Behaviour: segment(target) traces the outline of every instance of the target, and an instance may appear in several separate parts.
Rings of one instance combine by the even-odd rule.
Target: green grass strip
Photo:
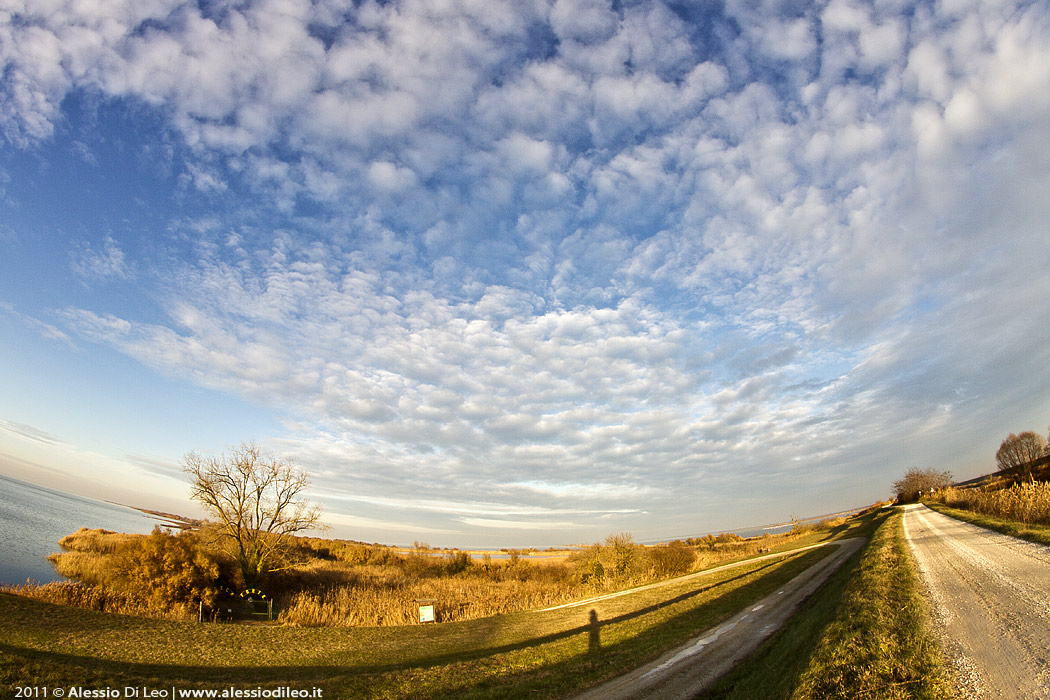
[[[872,535],[870,543],[835,573],[794,618],[751,657],[703,697],[709,700],[764,698],[772,700],[803,700],[831,698],[874,699],[922,698],[933,700],[955,698],[946,664],[930,634],[927,606],[904,535],[901,512],[883,512],[871,522]]]

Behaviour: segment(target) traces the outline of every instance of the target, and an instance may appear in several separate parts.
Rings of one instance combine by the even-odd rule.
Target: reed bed
[[[57,605],[77,607],[101,612],[176,620],[190,620],[196,618],[196,611],[187,605],[156,605],[148,601],[102,586],[65,581],[59,582],[38,583],[28,580],[25,584],[15,585],[0,585],[0,592],[30,598]]]
[[[560,560],[535,562],[519,557],[515,550],[507,560],[476,559],[466,552],[450,551],[439,557],[422,548],[407,554],[381,545],[299,538],[288,556],[297,563],[270,575],[263,585],[281,624],[308,627],[392,626],[417,623],[418,599],[433,599],[438,621],[469,620],[554,605],[584,596],[632,587],[767,551],[793,541],[813,529],[809,526],[786,534],[746,539],[730,533],[648,547],[636,544],[628,533],[617,534]],[[149,536],[83,529],[60,540],[63,552],[49,556],[58,573],[74,582],[4,586],[0,591],[60,604],[108,612],[172,619],[192,619],[201,608],[208,615],[227,608],[244,587],[228,554],[223,552],[221,539],[206,531],[167,533],[158,529]],[[822,523],[832,529],[837,523]]]
[[[298,626],[320,626],[343,627],[403,625],[418,622],[416,599],[436,599],[435,618],[443,622],[475,619],[565,602],[578,594],[579,586],[567,579],[559,583],[535,579],[522,581],[514,579],[495,581],[482,574],[428,579],[406,579],[390,587],[359,585],[334,586],[320,592],[302,591],[292,594],[288,603],[280,612],[278,622]]]
[[[1044,482],[1024,483],[1016,484],[1008,488],[996,490],[970,490],[951,488],[945,489],[935,494],[935,500],[949,507],[968,510],[985,515],[1007,519],[1026,524],[1035,524],[1050,525],[1050,483]]]
[[[135,546],[148,536],[148,535],[120,533],[103,529],[90,529],[85,527],[60,539],[58,544],[64,551],[98,554],[102,555],[117,554]]]
[[[561,562],[481,562],[453,554],[440,558],[410,556],[399,569],[387,566],[353,567],[325,564],[309,568],[296,574],[305,585],[280,602],[278,621],[287,625],[348,627],[401,625],[417,623],[417,599],[436,599],[435,615],[442,622],[469,620],[560,604],[586,595],[617,590],[691,572],[743,557],[751,556],[797,539],[805,533],[796,532],[748,539],[733,536],[647,547],[638,546],[626,535],[613,536]]]

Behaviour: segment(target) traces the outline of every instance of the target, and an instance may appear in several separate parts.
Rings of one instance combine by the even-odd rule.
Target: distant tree
[[[921,470],[913,467],[900,479],[894,483],[893,487],[897,502],[903,503],[916,501],[922,493],[928,493],[933,490],[947,487],[953,483],[954,477],[950,471],[938,471],[934,469]]]
[[[1000,471],[1015,469],[1023,475],[1032,478],[1032,468],[1031,463],[1043,455],[1047,447],[1047,441],[1041,435],[1031,431],[1025,431],[1018,435],[1011,433],[1007,438],[1003,440],[996,454],[996,460]]]
[[[228,455],[208,458],[191,451],[184,459],[184,471],[191,477],[192,497],[200,502],[210,514],[218,518],[224,533],[233,544],[233,553],[238,563],[246,586],[251,587],[259,584],[264,574],[279,569],[290,534],[319,527],[320,510],[304,500],[303,494],[308,485],[308,475],[288,461],[264,454],[254,443],[243,443]]]

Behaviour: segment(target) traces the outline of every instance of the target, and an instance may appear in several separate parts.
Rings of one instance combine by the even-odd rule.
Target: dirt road
[[[920,504],[906,507],[904,530],[933,603],[936,625],[952,658],[964,698],[1050,699],[1050,548],[996,533],[944,516]]]
[[[832,549],[829,555],[792,580],[780,590],[753,604],[716,628],[704,631],[699,636],[643,667],[599,686],[579,696],[576,700],[624,700],[630,698],[657,698],[668,700],[692,698],[746,657],[790,618],[802,603],[847,559],[865,542],[863,538],[852,538],[821,544]]]

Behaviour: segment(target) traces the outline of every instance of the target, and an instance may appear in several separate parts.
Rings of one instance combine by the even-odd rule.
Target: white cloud
[[[0,419],[0,430],[19,439],[42,444],[47,446],[64,447],[69,447],[68,443],[60,438],[45,431],[39,429],[33,426],[4,419]]]
[[[100,251],[93,249],[89,243],[85,241],[74,250],[70,251],[70,262],[72,269],[77,276],[84,280],[113,278],[118,279],[126,279],[132,274],[123,252],[118,245],[117,241],[107,236]]]
[[[579,524],[572,521],[556,521],[548,520],[536,521],[502,520],[487,518],[464,517],[459,519],[462,523],[473,528],[480,528],[485,529],[490,528],[503,529],[524,530],[528,531],[533,530],[560,531],[565,532],[579,528]]]
[[[948,61],[944,49],[931,41],[925,41],[911,49],[907,65],[906,78],[914,85],[917,92],[921,97],[928,98],[938,102],[943,102],[947,100],[951,91],[951,80]]]
[[[369,178],[380,191],[391,192],[397,192],[404,191],[416,183],[416,176],[411,169],[400,167],[387,161],[378,161],[371,164],[368,171]]]
[[[392,533],[402,534],[407,533],[431,535],[437,534],[446,535],[456,535],[461,534],[460,530],[429,527],[423,524],[393,521],[347,514],[336,511],[325,511],[322,519],[325,525],[333,524],[349,529],[353,532],[370,532],[377,531],[388,536]]]
[[[610,38],[617,28],[618,19],[609,2],[605,0],[557,0],[552,8],[550,19],[553,30],[562,40],[590,43]]]
[[[169,318],[144,318],[110,308],[68,309],[61,332],[106,342],[157,370],[265,403],[301,436],[288,438],[348,490],[427,480],[441,503],[509,502],[637,500],[639,513],[667,506],[666,482],[699,491],[716,481],[725,497],[762,480],[788,485],[798,469],[826,470],[888,454],[896,426],[927,436],[968,411],[974,396],[999,408],[1027,394],[986,357],[1005,357],[1041,378],[1047,372],[1025,359],[1050,326],[1037,300],[1045,291],[1046,141],[1050,117],[1050,15],[1040,4],[953,3],[935,13],[919,5],[834,0],[822,8],[767,2],[693,8],[582,2],[437,5],[422,0],[347,8],[297,2],[244,4],[205,16],[198,7],[135,3],[94,9],[26,7],[3,28],[0,126],[9,143],[31,143],[54,134],[64,98],[76,90],[150,106],[181,138],[184,197],[223,197],[208,226],[173,225],[198,251],[168,270],[154,289]],[[75,250],[73,269],[84,279],[141,279],[129,246],[110,239]],[[446,518],[488,516],[486,527],[526,522],[524,515],[420,509]],[[594,513],[534,515],[587,528]],[[850,474],[826,478],[847,494]],[[1012,265],[1025,271],[1024,284],[1009,280]],[[906,458],[926,456],[917,439]]]

